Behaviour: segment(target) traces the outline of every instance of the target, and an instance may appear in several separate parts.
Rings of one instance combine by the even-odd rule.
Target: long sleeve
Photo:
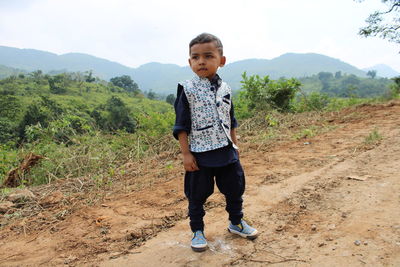
[[[238,127],[238,123],[235,117],[234,109],[233,100],[231,103],[230,117],[231,119],[231,129],[237,128]]]
[[[176,115],[175,124],[173,128],[173,135],[177,140],[178,138],[178,134],[182,131],[186,131],[188,135],[189,134],[191,130],[191,119],[190,112],[189,103],[185,94],[183,88],[180,84],[178,84],[177,93],[177,97],[174,104],[175,113]]]

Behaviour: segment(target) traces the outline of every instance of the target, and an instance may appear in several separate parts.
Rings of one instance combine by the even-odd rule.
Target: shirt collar
[[[222,82],[222,79],[218,76],[220,75],[216,74],[215,75],[210,81],[212,86],[216,87],[217,89],[221,86]]]

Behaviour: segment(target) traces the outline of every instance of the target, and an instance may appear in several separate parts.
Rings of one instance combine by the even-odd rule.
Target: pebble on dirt
[[[313,231],[316,231],[317,229],[317,227],[314,223],[311,227],[312,232]]]
[[[354,243],[357,247],[358,246],[361,244],[361,241],[359,240],[355,240]]]
[[[64,199],[64,196],[62,192],[60,191],[55,191],[44,198],[40,200],[40,204],[44,206],[50,206],[56,204],[60,202]]]

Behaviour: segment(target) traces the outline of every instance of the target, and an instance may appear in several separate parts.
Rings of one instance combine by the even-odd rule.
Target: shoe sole
[[[206,250],[208,246],[206,245],[203,247],[195,247],[191,246],[192,250],[196,252],[202,252]]]
[[[230,229],[231,228],[227,228],[227,230],[231,233],[236,234],[244,238],[246,238],[250,240],[253,240],[257,238],[258,237],[258,233],[256,229],[255,231],[256,232],[251,235],[245,234],[244,234],[238,231]]]

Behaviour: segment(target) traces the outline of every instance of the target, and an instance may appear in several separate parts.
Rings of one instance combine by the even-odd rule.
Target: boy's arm
[[[231,138],[233,142],[237,147],[238,145],[236,133],[236,129],[234,128],[232,129],[231,130]]]
[[[238,128],[238,123],[235,117],[233,101],[231,103],[230,118],[231,116],[231,138],[234,144],[238,147],[239,147],[237,139],[236,130],[237,126]],[[237,148],[237,150],[239,156],[239,151]]]
[[[192,153],[190,152],[189,147],[188,140],[188,136],[186,132],[182,131],[178,133],[178,138],[181,150],[181,152],[183,156],[183,162],[184,168],[185,170],[190,172],[199,170],[196,160]]]

